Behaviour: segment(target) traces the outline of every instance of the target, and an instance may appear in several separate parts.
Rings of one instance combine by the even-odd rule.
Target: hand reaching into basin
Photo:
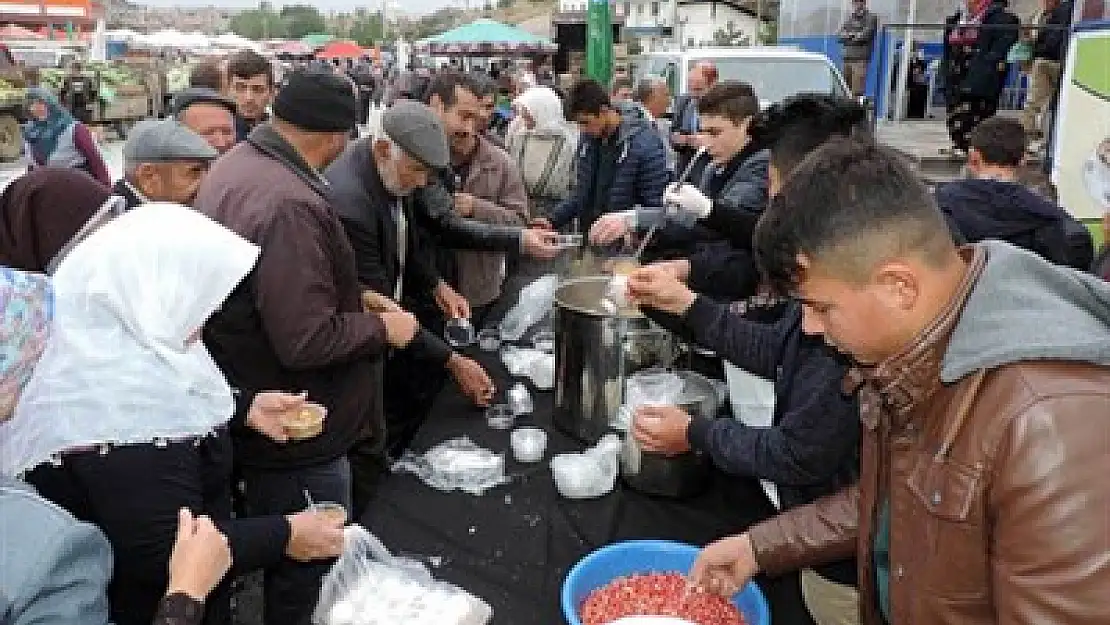
[[[695,586],[705,591],[729,597],[735,594],[753,577],[760,571],[750,539],[746,533],[717,541],[705,547],[700,553],[690,573],[690,582]]]

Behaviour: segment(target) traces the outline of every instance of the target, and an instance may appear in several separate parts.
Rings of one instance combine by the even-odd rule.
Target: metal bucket
[[[624,440],[621,456],[621,475],[626,486],[649,495],[677,498],[691,497],[703,492],[710,482],[712,461],[708,454],[698,449],[672,456],[668,456],[644,451],[629,431]],[[676,405],[692,416],[711,419],[716,417],[722,405],[722,399],[708,378],[695,372],[683,371],[679,373],[687,382]]]
[[[558,287],[555,298],[554,324],[556,348],[556,365],[554,425],[562,431],[584,442],[592,444],[609,430],[609,422],[623,402],[624,382],[626,376],[646,368],[671,365],[675,356],[675,343],[671,334],[635,311],[626,311],[617,315],[608,314],[602,306],[610,278],[606,276],[591,276],[567,281]]]

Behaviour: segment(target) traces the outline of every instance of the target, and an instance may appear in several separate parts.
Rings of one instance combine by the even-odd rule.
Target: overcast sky
[[[351,10],[360,6],[378,10],[381,6],[381,0],[303,0],[299,2],[295,0],[273,0],[272,4],[279,7],[284,4],[308,4],[318,7],[321,11],[342,10]],[[215,6],[241,8],[253,8],[258,6],[258,0],[222,0],[218,1],[210,0],[140,0],[141,4],[162,7],[170,7]],[[402,0],[394,3],[400,5],[405,12],[412,14],[424,14],[446,6],[453,6],[462,7],[464,3],[460,0]]]

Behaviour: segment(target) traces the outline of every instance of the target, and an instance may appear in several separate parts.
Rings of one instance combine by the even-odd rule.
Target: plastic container
[[[287,435],[293,440],[303,440],[316,437],[322,433],[327,412],[325,407],[316,403],[307,402],[302,409],[295,414],[287,417],[283,425]]]
[[[543,429],[532,427],[514,429],[510,436],[510,445],[515,459],[522,463],[533,463],[541,461],[546,450],[547,440],[547,434]]]
[[[695,561],[700,549],[691,545],[669,541],[643,540],[616,543],[597,550],[584,557],[569,571],[562,586],[561,603],[567,625],[581,625],[577,610],[592,591],[605,585],[617,578],[637,574],[647,574],[674,571],[688,574]],[[749,582],[732,599],[748,625],[771,625],[770,611],[763,593],[754,582]]]
[[[316,513],[337,521],[345,525],[348,517],[346,508],[341,504],[334,502],[316,502],[309,506],[309,510]]]
[[[489,407],[485,412],[487,424],[490,428],[500,430],[506,430],[511,429],[515,421],[515,416],[509,406],[505,404],[497,404]]]
[[[534,403],[530,393],[526,386],[522,383],[518,382],[507,391],[507,404],[513,416],[518,416],[532,413],[534,409]]]
[[[555,349],[555,335],[553,331],[549,330],[542,330],[534,333],[532,340],[532,344],[535,349],[547,353],[554,353]]]
[[[501,343],[500,330],[496,329],[484,329],[478,333],[477,339],[479,347],[482,351],[491,352],[497,351],[500,347]]]
[[[475,339],[475,331],[469,320],[465,318],[455,318],[447,320],[444,331],[445,339],[450,346],[457,348],[466,347],[474,343]]]

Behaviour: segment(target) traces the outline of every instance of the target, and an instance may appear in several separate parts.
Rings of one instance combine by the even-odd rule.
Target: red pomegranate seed
[[[635,616],[667,616],[679,618],[701,625],[745,625],[744,620],[735,606],[725,598],[715,595],[704,593],[689,587],[684,576],[676,572],[639,575],[618,578],[591,593],[580,607],[580,617],[583,625],[606,625],[624,617]]]

